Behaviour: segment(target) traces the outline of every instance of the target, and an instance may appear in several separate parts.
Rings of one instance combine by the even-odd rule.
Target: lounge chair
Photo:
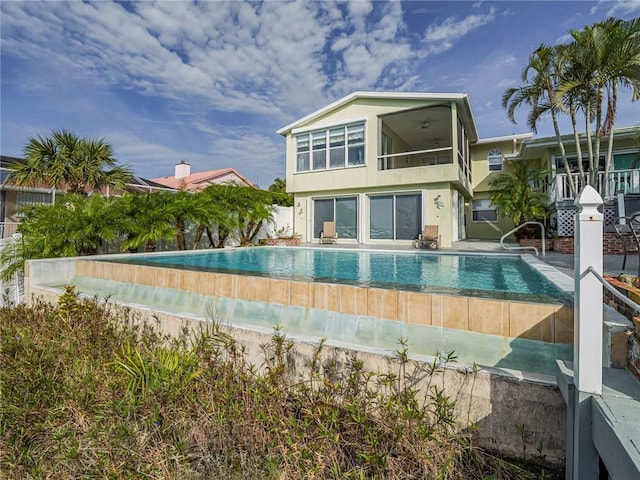
[[[440,240],[439,229],[438,225],[425,225],[422,234],[420,234],[416,243],[416,248],[432,248],[439,249],[440,244]]]
[[[335,225],[335,222],[323,222],[323,229],[320,235],[320,244],[330,243],[337,244],[337,238],[338,236]]]

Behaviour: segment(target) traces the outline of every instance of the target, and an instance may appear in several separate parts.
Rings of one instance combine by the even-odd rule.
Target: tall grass
[[[214,324],[196,335],[169,338],[158,333],[154,326],[133,321],[127,309],[115,309],[102,301],[81,299],[70,288],[55,305],[41,302],[0,309],[1,349],[0,470],[10,478],[295,479],[524,479],[541,477],[475,448],[469,436],[457,430],[453,421],[454,400],[447,397],[435,382],[426,394],[413,390],[406,345],[401,345],[396,360],[397,369],[383,374],[367,371],[356,354],[350,356],[345,365],[338,365],[324,357],[320,344],[304,372],[292,372],[290,341],[277,329],[264,347],[264,364],[256,366],[249,363],[240,344]]]

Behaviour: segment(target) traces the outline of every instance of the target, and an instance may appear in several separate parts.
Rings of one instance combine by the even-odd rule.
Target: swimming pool
[[[83,294],[104,297],[159,316],[170,315],[174,328],[179,329],[180,318],[221,319],[231,325],[249,329],[280,326],[289,334],[392,350],[399,337],[409,339],[414,353],[433,356],[439,351],[456,351],[463,362],[553,375],[556,359],[572,359],[573,307],[569,292],[573,283],[570,278],[529,255],[432,253],[417,251],[261,247],[245,249],[104,256],[30,261],[26,273],[29,294],[58,295],[69,284]],[[554,273],[559,276],[558,286],[536,291],[535,286],[555,282]],[[503,289],[509,282],[523,284],[520,293]],[[245,259],[244,270],[239,270],[239,258]],[[471,283],[464,280],[470,276],[475,277]],[[208,264],[214,258],[218,266]]]
[[[506,255],[450,254],[419,252],[358,251],[333,249],[261,247],[255,248],[182,253],[153,256],[129,256],[125,258],[108,260],[122,263],[188,270],[248,275],[308,282],[332,283],[409,291],[427,292],[510,300],[522,300],[546,303],[571,303],[569,295],[518,255]]]

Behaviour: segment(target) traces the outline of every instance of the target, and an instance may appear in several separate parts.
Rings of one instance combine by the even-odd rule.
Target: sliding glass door
[[[422,221],[421,194],[399,194],[395,195],[383,195],[370,197],[370,238],[384,240],[413,240],[420,232],[422,228]]]
[[[338,238],[347,239],[357,239],[357,197],[340,197],[342,198],[320,199],[314,200],[314,238],[319,238],[325,221],[334,221],[336,224],[336,230],[338,234]]]

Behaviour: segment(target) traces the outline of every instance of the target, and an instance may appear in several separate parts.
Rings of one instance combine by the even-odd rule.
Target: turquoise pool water
[[[571,298],[553,283],[533,268],[518,255],[443,254],[422,252],[355,251],[332,249],[260,247],[260,248],[231,249],[149,256],[130,256],[110,261],[182,269],[265,276],[292,280],[348,284],[381,288],[474,296],[510,300],[522,300],[547,303],[571,303]]]

